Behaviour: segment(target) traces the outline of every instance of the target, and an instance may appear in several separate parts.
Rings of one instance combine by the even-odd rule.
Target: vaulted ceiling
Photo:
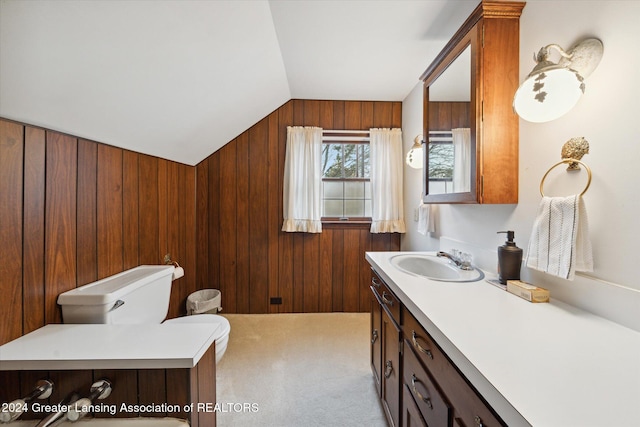
[[[128,1],[108,0],[0,0],[0,116],[191,165],[195,165],[290,99],[390,100],[401,101],[416,86],[420,75],[480,0],[229,0],[132,0]]]

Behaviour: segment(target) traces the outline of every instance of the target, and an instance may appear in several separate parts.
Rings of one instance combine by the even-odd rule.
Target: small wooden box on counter
[[[520,297],[528,301],[535,303],[541,303],[548,302],[550,295],[548,290],[543,288],[538,287],[519,280],[508,280],[506,290],[511,293]]]

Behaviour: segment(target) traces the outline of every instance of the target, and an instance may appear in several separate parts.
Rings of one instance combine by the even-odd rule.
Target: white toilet
[[[218,335],[215,340],[216,362],[220,360],[226,350],[230,331],[230,324],[226,318],[213,314],[200,314],[165,320],[168,312],[174,266],[165,266],[143,265],[63,293],[58,296],[57,302],[62,308],[63,323],[72,324],[131,324],[154,323],[173,324],[198,323],[219,324]]]

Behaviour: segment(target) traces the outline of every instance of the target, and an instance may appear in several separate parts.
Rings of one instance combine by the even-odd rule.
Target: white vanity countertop
[[[397,296],[440,345],[458,367],[510,427],[523,426],[593,427],[638,425],[640,418],[640,333],[574,307],[551,299],[550,303],[531,303],[484,281],[465,283],[438,282],[401,272],[389,262],[390,258],[403,252],[367,252],[366,258]]]
[[[193,368],[215,340],[219,324],[166,324],[125,325],[81,324],[50,324],[10,342],[0,346],[0,370],[60,370],[83,369],[108,369]]]

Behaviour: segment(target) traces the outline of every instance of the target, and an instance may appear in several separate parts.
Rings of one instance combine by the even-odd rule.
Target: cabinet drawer
[[[402,418],[402,427],[428,427],[421,414],[419,409],[414,400],[411,390],[407,384],[403,385],[403,390],[402,403],[403,407]]]
[[[455,406],[456,418],[458,425],[472,427],[494,427],[507,426],[501,421],[495,416],[491,410],[471,387],[466,384],[463,385],[464,379],[460,377],[459,393],[452,397],[452,404]]]
[[[451,425],[451,408],[427,372],[422,366],[408,342],[405,342],[403,377],[404,383],[409,389],[424,419],[429,426],[447,426]]]
[[[453,367],[430,336],[408,310],[405,309],[403,315],[404,323],[402,329],[405,337],[409,344],[423,364],[427,367],[435,378],[440,378],[444,375],[449,375]]]
[[[372,270],[372,276],[371,287],[376,295],[381,305],[388,310],[393,320],[400,326],[400,302],[383,280]]]

